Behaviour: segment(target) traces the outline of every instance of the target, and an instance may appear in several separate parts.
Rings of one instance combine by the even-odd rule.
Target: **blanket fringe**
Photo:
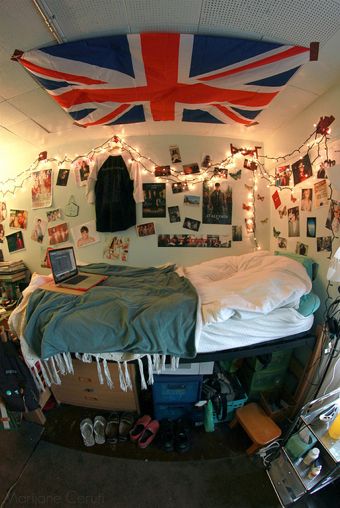
[[[106,381],[109,388],[112,389],[114,388],[114,384],[112,380],[108,365],[106,359],[103,359],[103,367]]]
[[[119,376],[120,386],[122,390],[126,392],[127,390],[127,385],[122,368],[121,362],[117,361],[118,368],[119,372]]]
[[[144,390],[148,389],[147,388],[146,379],[145,381],[144,372],[143,363],[141,359],[139,358],[138,357],[139,373],[140,371],[141,388]]]
[[[151,356],[149,354],[145,356],[147,356],[148,366],[148,384],[151,385],[154,383],[153,371],[153,367],[152,360]]]

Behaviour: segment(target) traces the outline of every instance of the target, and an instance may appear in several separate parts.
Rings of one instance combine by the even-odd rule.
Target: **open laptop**
[[[99,274],[83,273],[78,271],[73,246],[56,249],[52,249],[48,251],[48,255],[55,284],[59,287],[82,291],[86,291],[95,286],[107,278],[107,276]]]

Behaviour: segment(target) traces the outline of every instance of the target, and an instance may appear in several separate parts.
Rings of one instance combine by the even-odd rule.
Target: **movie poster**
[[[202,224],[226,224],[230,225],[232,222],[232,187],[225,181],[217,182],[211,186],[208,181],[204,181],[203,186],[203,193]]]
[[[33,171],[31,175],[32,179],[31,193],[32,203],[32,209],[44,208],[52,206],[52,169],[43,169],[45,170]]]
[[[144,183],[143,186],[144,199],[143,206],[143,218],[149,218],[166,217],[166,187],[165,183]]]

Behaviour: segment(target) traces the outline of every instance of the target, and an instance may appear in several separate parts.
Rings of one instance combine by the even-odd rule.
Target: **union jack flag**
[[[25,52],[15,52],[12,58],[19,61],[74,120],[78,124],[84,127],[154,121],[176,121],[214,123],[238,123],[250,126],[259,114],[276,96],[301,65],[309,59],[309,48],[234,38],[168,33],[147,33],[143,34],[117,35],[67,43]]]

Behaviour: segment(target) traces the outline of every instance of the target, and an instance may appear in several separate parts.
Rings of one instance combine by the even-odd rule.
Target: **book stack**
[[[0,262],[0,282],[3,281],[14,282],[19,281],[26,278],[27,274],[27,268],[22,260],[17,260],[19,261],[14,261]]]

